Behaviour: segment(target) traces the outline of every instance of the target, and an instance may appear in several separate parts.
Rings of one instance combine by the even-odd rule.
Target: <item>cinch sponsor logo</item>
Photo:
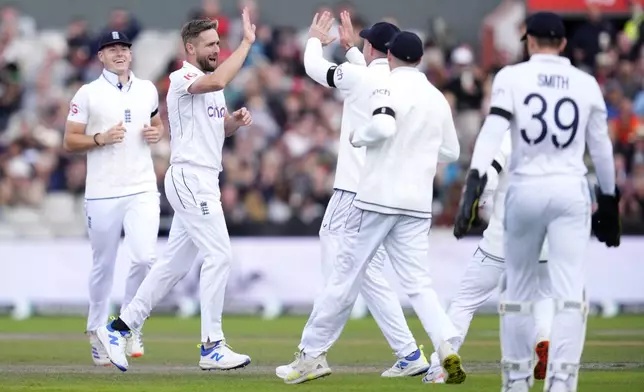
[[[209,117],[214,118],[223,118],[225,117],[227,112],[226,107],[221,107],[221,108],[214,106],[208,106],[207,109],[207,113]]]

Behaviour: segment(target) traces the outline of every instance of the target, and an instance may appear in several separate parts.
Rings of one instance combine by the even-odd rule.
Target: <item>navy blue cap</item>
[[[407,31],[402,31],[393,37],[391,41],[387,43],[388,51],[395,57],[406,62],[414,63],[420,60],[424,53],[423,44],[419,36],[414,33]]]
[[[116,44],[121,44],[131,48],[132,44],[128,37],[123,32],[117,31],[110,31],[112,32],[107,32],[101,37],[99,45],[99,51],[103,49],[104,47]]]
[[[371,27],[362,30],[359,34],[362,38],[366,40],[377,50],[383,53],[387,53],[386,43],[392,39],[394,35],[400,32],[400,29],[396,26],[387,22],[378,22]]]
[[[551,12],[538,12],[529,17],[526,22],[526,31],[521,40],[525,41],[528,35],[538,38],[547,38],[560,39],[565,37],[566,33],[563,21],[559,15]]]

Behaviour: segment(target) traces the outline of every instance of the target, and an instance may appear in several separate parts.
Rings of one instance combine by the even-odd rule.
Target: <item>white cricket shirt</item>
[[[361,171],[359,187],[354,203],[359,208],[385,214],[398,214],[424,218],[431,218],[433,195],[433,184],[438,162],[449,162],[458,159],[460,149],[450,107],[443,94],[428,81],[425,75],[413,67],[400,67],[391,71],[390,76],[376,81],[369,94],[369,111],[372,115],[368,123],[356,130],[352,140],[353,146],[367,146],[365,163]]]
[[[321,85],[337,88],[344,97],[338,156],[334,184],[334,188],[354,193],[357,192],[361,169],[364,164],[366,148],[354,148],[351,144],[349,138],[351,132],[367,123],[371,117],[369,110],[369,95],[376,80],[387,77],[390,71],[387,59],[375,59],[367,67],[363,56],[357,48],[351,48],[346,54],[349,61],[338,65],[332,63],[323,58],[323,50],[320,40],[316,38],[310,38],[307,42],[304,55],[304,63],[307,74]]]
[[[224,121],[228,114],[223,90],[201,94],[190,94],[187,89],[200,77],[206,74],[190,63],[184,61],[182,68],[170,74],[170,84],[167,96],[168,115],[171,134],[171,156],[170,161],[171,165],[185,164],[214,170],[218,172],[222,172],[222,152],[225,136]]]
[[[529,61],[503,68],[494,78],[490,107],[490,113],[477,140],[471,167],[485,173],[502,139],[505,129],[496,120],[506,119],[510,124],[512,139],[512,152],[509,167],[512,181],[533,177],[556,176],[582,177],[588,172],[583,159],[586,145],[595,164],[598,180],[603,191],[612,194],[615,187],[614,163],[612,156],[612,145],[608,135],[606,119],[606,106],[599,86],[592,76],[572,66],[567,58],[553,55],[537,54],[532,56]]]
[[[483,233],[483,237],[479,243],[479,248],[489,257],[500,260],[504,260],[504,231],[503,224],[505,212],[505,199],[508,187],[508,177],[506,172],[512,150],[510,133],[506,132],[500,149],[494,159],[501,171],[498,174],[496,168],[492,167],[487,171],[488,177],[488,182],[481,198],[481,202],[485,208],[491,209],[491,213],[487,228]],[[544,243],[539,260],[547,260],[547,239]]]
[[[104,70],[100,77],[88,84],[83,85],[77,92],[71,102],[68,121],[86,124],[85,134],[90,135],[105,132],[122,121],[127,130],[123,142],[95,148],[87,152],[87,168],[85,196],[87,200],[120,197],[150,191],[158,192],[156,177],[150,149],[141,132],[145,125],[150,125],[151,119],[158,111],[158,92],[153,83],[147,80],[137,79],[132,72],[127,84],[121,85],[116,74]]]

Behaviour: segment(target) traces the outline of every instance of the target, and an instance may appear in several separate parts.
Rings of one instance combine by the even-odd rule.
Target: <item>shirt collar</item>
[[[130,70],[128,82],[124,85],[120,86],[121,84],[119,81],[118,75],[104,68],[102,75],[110,84],[120,89],[121,90],[126,89],[128,92],[131,87],[134,77],[133,73]]]
[[[415,72],[419,72],[419,71],[416,67],[408,66],[401,66],[392,70],[391,73],[396,73],[401,72],[399,73]]]
[[[205,74],[204,72],[192,64],[186,61],[183,61],[183,68],[185,68],[198,72],[198,74],[202,75]]]
[[[530,57],[530,61],[547,62],[553,62],[557,63],[570,65],[570,61],[568,58],[557,55],[549,54],[535,54]]]
[[[388,65],[388,60],[385,58],[379,58],[372,60],[372,62],[367,66],[369,67],[377,65]]]

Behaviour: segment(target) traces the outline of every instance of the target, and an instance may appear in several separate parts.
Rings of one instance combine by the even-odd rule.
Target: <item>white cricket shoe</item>
[[[200,345],[201,355],[199,365],[202,370],[230,370],[242,368],[251,363],[251,358],[247,355],[235,353],[223,340],[217,342],[215,346],[207,349],[202,345]]]
[[[287,375],[293,371],[295,366],[298,361],[300,356],[300,352],[293,353],[295,358],[294,361],[289,364],[280,366],[279,365],[276,369],[276,376],[281,379],[285,379]]]
[[[130,334],[130,332],[119,331],[113,330],[111,323],[106,326],[99,328],[96,332],[96,336],[103,347],[111,363],[124,373],[128,368],[128,363],[126,355],[126,349],[127,343],[126,339]]]
[[[130,335],[126,337],[126,355],[130,357],[136,358],[140,357],[144,355],[144,347],[142,339],[142,333],[133,331],[131,331]]]
[[[95,366],[109,366],[111,363],[104,348],[98,339],[95,331],[88,331],[87,333],[91,347],[92,358]]]
[[[502,392],[529,392],[530,390],[530,383],[528,379],[519,379],[521,380],[517,380],[509,381],[506,386],[505,384],[502,388]]]
[[[466,378],[466,374],[462,366],[461,356],[453,349],[452,344],[447,341],[445,341],[439,345],[438,354],[442,367],[445,371],[446,375],[445,384],[460,384],[464,382]]]
[[[385,370],[381,375],[383,377],[394,377],[417,376],[428,371],[430,366],[424,354],[422,345],[418,349],[406,357],[398,359],[394,365],[389,369]]]
[[[431,366],[427,373],[423,378],[421,382],[431,384],[445,384],[445,374],[444,369],[440,366]]]
[[[290,365],[292,369],[284,378],[284,382],[287,384],[297,384],[310,381],[330,375],[332,372],[326,360],[326,354],[322,354],[319,356],[314,358],[307,355],[303,352],[297,354],[295,361]]]

